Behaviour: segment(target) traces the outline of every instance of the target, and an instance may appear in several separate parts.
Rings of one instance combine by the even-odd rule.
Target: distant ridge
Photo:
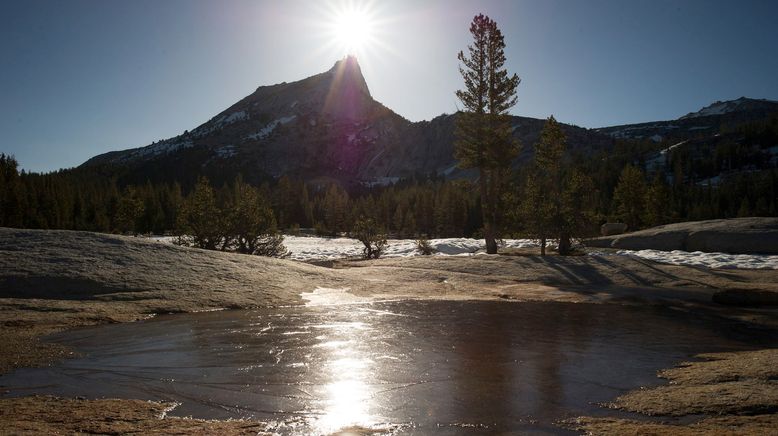
[[[190,183],[201,173],[217,180],[230,180],[241,173],[247,181],[255,183],[277,179],[284,175],[311,182],[335,181],[348,186],[371,186],[388,184],[419,174],[433,174],[448,178],[475,178],[478,172],[460,169],[454,157],[456,114],[439,116],[431,120],[413,123],[373,99],[356,57],[350,56],[337,61],[329,70],[298,81],[258,87],[255,91],[199,126],[180,135],[142,147],[106,153],[88,160],[83,166],[105,166],[105,174],[119,174],[125,183],[174,182]],[[694,143],[701,151],[721,141],[717,136],[721,126],[762,119],[778,112],[778,102],[741,97],[736,100],[715,103],[674,120],[589,129],[564,124],[570,147],[578,153],[592,153],[611,149],[617,140],[651,140],[669,151],[674,145]],[[513,136],[525,147],[514,164],[521,165],[532,157],[534,144],[538,139],[545,120],[512,116]],[[663,161],[662,153],[647,157],[653,162]],[[727,139],[737,142],[737,136]]]
[[[754,99],[743,97],[729,101],[717,101],[707,106],[696,112],[690,113],[679,118],[680,119],[687,119],[701,117],[721,115],[740,111],[767,110],[778,110],[778,102],[765,99]]]
[[[294,82],[258,87],[255,91],[201,125],[180,135],[139,148],[106,153],[88,160],[83,166],[105,165],[121,173],[131,182],[189,180],[199,174],[230,178],[240,173],[250,181],[257,182],[287,175],[309,181],[323,179],[340,181],[345,184],[369,185],[385,184],[417,174],[438,174],[449,178],[474,177],[476,173],[459,169],[453,155],[456,114],[439,116],[430,121],[412,123],[373,99],[356,57],[350,56],[336,62],[328,71]],[[526,146],[521,159],[527,160],[543,126],[543,120],[512,116],[515,137]],[[611,145],[612,139],[597,132],[573,126],[565,126],[571,147],[603,148]]]

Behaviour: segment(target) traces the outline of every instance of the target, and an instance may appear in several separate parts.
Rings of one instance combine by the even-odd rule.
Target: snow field
[[[631,251],[633,250],[619,250],[616,255],[628,256],[637,258],[650,260],[661,263],[677,265],[695,266],[714,269],[778,269],[778,255],[751,255],[722,253],[690,252],[677,250],[673,251],[645,250]],[[592,253],[592,255],[600,255],[603,253]]]
[[[590,256],[627,256],[667,264],[693,266],[715,269],[778,269],[778,255],[740,255],[723,253],[647,250],[621,250],[613,252],[603,252],[599,251],[589,252]],[[284,244],[291,253],[290,259],[301,261],[315,261],[340,259],[350,257],[358,257],[362,255],[363,246],[358,240],[344,237],[334,238],[294,236],[285,235]],[[466,238],[430,239],[430,244],[436,251],[435,256],[470,256],[485,248],[483,240]],[[382,257],[407,257],[420,255],[416,249],[415,239],[390,239]],[[505,239],[503,248],[526,248],[540,246],[536,240],[528,239]],[[159,242],[172,243],[174,237],[151,237]]]
[[[318,260],[330,260],[348,257],[358,257],[362,255],[363,245],[358,240],[349,238],[332,238],[285,236],[284,244],[291,253],[290,258],[303,261]],[[436,255],[471,255],[480,249],[484,248],[484,241],[466,238],[445,238],[443,239],[430,239],[430,245],[437,251]],[[417,255],[415,240],[409,239],[389,239],[387,248],[381,257],[407,257]],[[539,246],[535,240],[525,239],[505,240],[505,247],[519,248]]]

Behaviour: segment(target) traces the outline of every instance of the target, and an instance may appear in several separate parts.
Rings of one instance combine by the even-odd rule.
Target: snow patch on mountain
[[[441,174],[446,176],[450,176],[452,173],[458,169],[458,164],[455,164],[439,172]]]
[[[234,156],[238,153],[237,152],[234,145],[228,145],[216,149],[215,151],[217,156],[220,158],[224,159],[229,158]]]
[[[181,140],[177,141],[174,139],[162,141],[149,146],[134,150],[121,157],[121,160],[129,160],[141,158],[148,158],[177,151],[182,149],[194,147],[194,144],[189,140]]]
[[[361,182],[361,184],[366,187],[387,186],[397,183],[401,179],[398,177],[378,177],[371,180]]]
[[[197,138],[201,138],[228,125],[241,121],[249,119],[250,115],[245,111],[242,110],[231,113],[227,115],[223,115],[214,121],[205,124],[192,131],[192,135]]]
[[[232,113],[227,116],[223,116],[217,123],[222,125],[227,124],[231,124],[238,121],[244,120],[249,118],[248,112],[242,111],[238,111],[233,113]]]
[[[609,132],[607,134],[616,139],[639,139],[645,136],[638,134],[647,131],[645,130],[663,129],[667,130],[672,129],[677,129],[679,126],[671,125],[651,124],[653,125],[643,125],[627,126],[620,129]],[[660,134],[655,134],[649,138],[655,142],[660,142],[663,138]]]
[[[296,119],[297,115],[290,115],[292,116],[283,117],[275,120],[270,123],[258,131],[252,134],[246,136],[244,139],[255,140],[261,140],[266,138],[280,125],[286,124],[291,122]]]
[[[386,150],[387,149],[383,148],[368,162],[367,166],[368,168],[382,155],[383,155]]]
[[[678,147],[687,143],[689,141],[684,140],[669,147],[660,151],[660,155],[665,155],[673,150]]]
[[[751,99],[744,97],[742,97],[735,100],[727,101],[717,101],[710,105],[703,108],[699,111],[690,113],[680,118],[681,119],[689,119],[701,117],[724,115],[733,112],[752,109],[778,103],[774,101],[765,99]]]

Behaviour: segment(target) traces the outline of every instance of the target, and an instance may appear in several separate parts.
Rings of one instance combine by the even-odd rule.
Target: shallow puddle
[[[669,367],[698,353],[750,349],[776,344],[773,334],[724,321],[690,316],[686,313],[658,307],[579,304],[427,301],[391,302],[161,316],[148,321],[83,329],[53,336],[52,340],[77,348],[83,355],[49,368],[19,370],[0,379],[8,395],[51,394],[66,396],[140,398],[181,402],[172,414],[205,418],[255,418],[272,422],[279,433],[326,433],[352,426],[387,429],[403,433],[434,434],[517,432],[565,433],[553,423],[567,417],[605,413],[598,405],[632,389],[662,383],[655,375],[658,369]]]

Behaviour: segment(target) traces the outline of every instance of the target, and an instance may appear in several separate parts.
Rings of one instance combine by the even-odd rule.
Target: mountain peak
[[[348,66],[350,67],[359,69],[359,65],[357,57],[354,55],[348,55],[343,58],[336,61],[332,68],[329,70],[331,71]]]
[[[760,110],[768,110],[775,111],[778,107],[778,102],[764,99],[753,99],[745,97],[741,97],[737,99],[726,101],[717,101],[699,110],[680,117],[680,119],[688,119],[702,117],[722,115],[734,112],[738,112]]]
[[[362,73],[361,68],[355,55],[348,55],[345,58],[338,60],[328,72],[330,74],[334,75],[334,85],[347,84],[354,87],[357,91],[364,93],[366,96],[371,97],[369,89]]]
[[[337,115],[341,117],[354,119],[365,113],[367,107],[373,105],[373,100],[356,57],[348,56],[336,62],[326,74],[331,76],[324,105],[323,112]]]

